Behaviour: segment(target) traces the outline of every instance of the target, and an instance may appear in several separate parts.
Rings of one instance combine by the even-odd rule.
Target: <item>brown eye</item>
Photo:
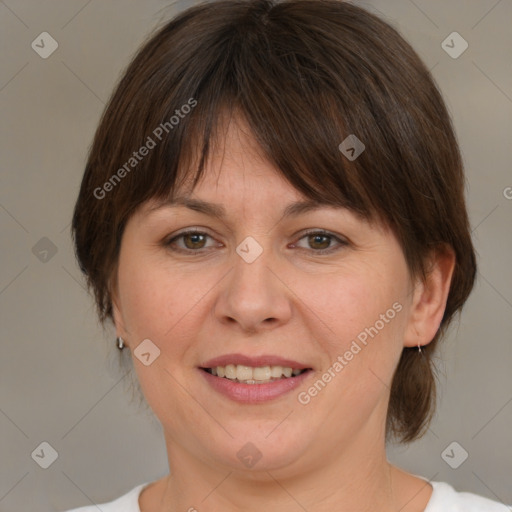
[[[197,233],[192,233],[188,234],[181,235],[184,241],[185,246],[189,249],[198,249],[203,248],[205,240],[205,235]]]
[[[348,242],[328,232],[322,231],[314,231],[305,234],[300,240],[307,239],[307,247],[300,247],[303,249],[310,250],[317,254],[326,254],[337,251],[342,247],[347,246]],[[334,247],[332,244],[333,240],[335,243]]]
[[[297,246],[302,249],[311,251],[317,254],[325,254],[337,251],[342,247],[348,245],[348,242],[330,233],[322,231],[316,231],[305,234],[299,240],[307,239],[307,247]],[[198,231],[188,231],[177,235],[163,244],[174,251],[178,252],[191,253],[195,252],[200,253],[204,249],[208,249],[207,243],[207,239],[212,237],[206,233]],[[184,242],[181,244],[177,243],[180,241]],[[335,242],[334,246],[331,245]]]
[[[164,243],[164,245],[174,251],[181,252],[200,252],[201,249],[207,248],[206,243],[207,239],[211,237],[206,233],[198,231],[187,231],[176,236]],[[178,241],[183,241],[183,244],[178,244]]]
[[[325,235],[321,235],[318,234],[314,235],[308,235],[308,242],[312,248],[323,250],[328,249],[331,242],[331,237]]]

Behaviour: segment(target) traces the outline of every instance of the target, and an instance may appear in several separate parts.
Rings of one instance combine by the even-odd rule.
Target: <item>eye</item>
[[[207,233],[196,230],[188,230],[190,231],[183,232],[177,235],[164,243],[168,247],[172,250],[179,252],[199,252],[199,250],[205,248],[206,239],[211,237]],[[185,247],[181,247],[177,246],[177,240],[183,240]]]
[[[164,242],[164,245],[173,251],[186,253],[197,252],[201,252],[209,247],[206,244],[207,239],[212,237],[206,233],[198,230],[189,230],[179,234]],[[348,242],[335,235],[325,231],[318,230],[316,231],[311,231],[302,236],[299,240],[307,239],[308,247],[299,247],[306,250],[311,248],[315,254],[325,254],[333,252],[344,246],[348,246]],[[184,246],[179,246],[178,241],[183,241]],[[334,240],[338,244],[333,247],[331,245]]]
[[[325,254],[333,252],[337,250],[341,247],[348,245],[348,242],[342,239],[337,236],[325,231],[310,231],[300,238],[299,240],[307,239],[308,245],[313,248],[314,252],[318,254]],[[337,242],[337,246],[334,247],[330,247],[331,243],[333,240]]]

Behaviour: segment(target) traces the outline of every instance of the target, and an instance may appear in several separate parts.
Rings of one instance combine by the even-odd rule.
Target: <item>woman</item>
[[[141,484],[115,501],[100,506],[104,512],[225,511],[257,511],[268,505],[279,512],[336,510],[393,512],[508,511],[507,506],[404,471],[388,463],[384,446],[391,437],[406,443],[423,436],[436,405],[432,358],[437,344],[472,290],[476,268],[464,198],[462,162],[449,117],[430,74],[413,50],[392,27],[361,8],[334,0],[245,1],[225,0],[198,5],[181,13],[148,41],[128,67],[101,120],[89,157],[72,221],[77,257],[95,295],[101,321],[113,320],[119,349],[130,350],[143,394],[164,428],[170,475],[155,482]]]

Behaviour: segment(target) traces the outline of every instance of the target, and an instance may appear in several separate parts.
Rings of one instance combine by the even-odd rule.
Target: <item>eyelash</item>
[[[321,230],[313,230],[303,234],[299,240],[312,235],[326,237],[337,241],[339,245],[333,248],[317,250],[311,249],[315,254],[329,254],[338,250],[342,247],[348,246],[348,242],[327,231]],[[177,248],[174,244],[176,240],[188,235],[203,235],[212,238],[209,234],[198,230],[188,230],[177,235],[167,241],[163,244],[172,251],[184,253],[197,253],[204,252],[205,249],[197,249],[199,250]],[[299,248],[305,250],[309,249]]]

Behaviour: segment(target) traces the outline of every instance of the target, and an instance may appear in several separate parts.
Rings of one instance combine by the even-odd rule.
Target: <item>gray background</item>
[[[119,367],[113,329],[102,332],[73,255],[69,225],[89,146],[105,102],[125,65],[152,28],[191,3],[174,4],[162,1],[78,0],[0,1],[1,64],[0,68],[1,152],[0,224],[2,228],[0,290],[1,323],[0,398],[0,508],[2,512],[34,510],[45,512],[110,500],[137,484],[159,478],[167,472],[167,461],[161,428],[154,417],[130,401],[130,378]],[[469,210],[480,265],[478,282],[459,322],[451,331],[439,355],[442,396],[436,417],[426,437],[408,447],[389,447],[389,459],[409,471],[512,505],[512,371],[512,310],[511,235],[512,201],[511,150],[512,89],[511,38],[512,4],[510,0],[433,1],[377,0],[360,4],[378,12],[408,39],[433,71],[453,117],[466,164]],[[47,30],[60,46],[49,58],[43,59],[30,47],[33,40]],[[453,31],[458,31],[470,46],[455,60],[442,49],[441,42]],[[47,469],[40,468],[30,455],[45,440],[58,452],[58,459]],[[440,455],[454,440],[470,454],[466,461],[453,470]],[[454,461],[461,456],[461,447],[449,453]],[[45,236],[58,250],[52,255],[51,246]]]

